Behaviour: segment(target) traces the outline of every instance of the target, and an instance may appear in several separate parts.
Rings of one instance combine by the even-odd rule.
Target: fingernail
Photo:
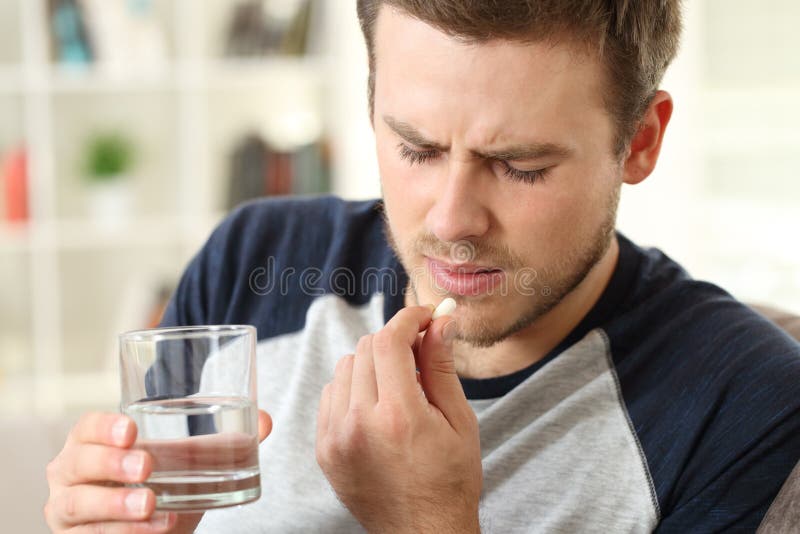
[[[154,527],[168,527],[170,520],[170,513],[156,513],[152,515],[149,521],[150,525]]]
[[[144,463],[144,456],[140,453],[132,453],[127,455],[123,458],[122,465],[123,470],[130,478],[137,479],[141,474]]]
[[[132,514],[140,515],[144,513],[147,502],[147,495],[143,492],[130,492],[125,498],[125,506]]]
[[[452,320],[444,325],[442,332],[442,338],[445,343],[450,344],[452,343],[456,336],[458,328],[457,322],[456,320]]]
[[[124,443],[127,434],[129,422],[126,418],[122,418],[113,424],[112,429],[112,438],[115,443],[120,444]]]

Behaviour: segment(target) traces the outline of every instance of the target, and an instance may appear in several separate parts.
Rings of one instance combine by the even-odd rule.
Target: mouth
[[[452,294],[463,296],[480,296],[489,293],[499,285],[506,277],[505,271],[499,267],[469,263],[463,263],[455,264],[434,259],[429,257],[425,257],[427,267],[433,278],[434,282],[438,288]]]
[[[454,274],[478,274],[500,271],[503,269],[491,266],[485,266],[467,263],[459,264],[453,264],[439,260],[428,258],[431,264],[435,264],[437,268]]]

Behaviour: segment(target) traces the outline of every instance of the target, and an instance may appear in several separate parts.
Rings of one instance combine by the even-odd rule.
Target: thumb
[[[272,427],[272,420],[269,414],[262,410],[258,410],[258,438],[260,443],[271,433]]]
[[[462,386],[457,375],[456,370],[452,344],[457,330],[457,321],[449,316],[444,316],[433,321],[428,328],[417,352],[417,366],[420,372],[420,381],[428,402],[437,407],[456,430],[460,429],[465,422],[464,415],[467,410],[471,411],[464,394]]]

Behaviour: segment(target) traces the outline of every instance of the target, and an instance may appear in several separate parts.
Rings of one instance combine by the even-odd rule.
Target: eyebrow
[[[387,115],[383,115],[383,119],[387,126],[399,136],[408,142],[415,145],[420,148],[427,149],[434,149],[444,151],[448,150],[448,147],[436,143],[427,139],[415,128],[409,124]]]
[[[503,148],[484,151],[470,151],[476,156],[488,159],[511,161],[545,158],[554,156],[559,157],[569,157],[573,151],[568,147],[554,143],[531,143],[529,144],[518,144]],[[424,150],[448,151],[449,147],[427,139],[414,126],[384,114],[383,120],[389,128],[406,141]]]

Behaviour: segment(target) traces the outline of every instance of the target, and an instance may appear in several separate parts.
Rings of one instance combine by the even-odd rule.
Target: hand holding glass
[[[138,435],[134,447],[150,451],[154,461],[153,472],[144,484],[155,492],[157,510],[195,511],[241,504],[260,498],[260,480],[258,460],[258,417],[256,403],[255,345],[256,332],[253,326],[223,325],[153,329],[125,333],[120,336],[122,411],[137,423]]]

